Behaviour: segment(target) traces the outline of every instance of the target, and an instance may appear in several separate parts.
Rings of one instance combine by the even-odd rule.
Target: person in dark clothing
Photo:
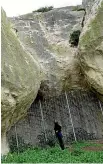
[[[62,137],[63,138],[61,131],[61,127],[58,123],[58,122],[55,121],[54,124],[54,128],[57,139],[58,137],[59,144],[62,150],[64,150],[64,145]]]

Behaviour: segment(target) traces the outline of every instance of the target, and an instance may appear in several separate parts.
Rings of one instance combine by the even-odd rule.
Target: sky
[[[17,16],[24,14],[29,13],[41,7],[48,6],[54,6],[56,8],[61,7],[74,5],[81,4],[82,2],[82,0],[1,0],[1,5],[6,12],[6,13],[8,17]]]

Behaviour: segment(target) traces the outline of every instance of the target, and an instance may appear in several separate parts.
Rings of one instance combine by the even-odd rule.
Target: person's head
[[[55,119],[54,124],[58,124],[58,121],[56,120]]]

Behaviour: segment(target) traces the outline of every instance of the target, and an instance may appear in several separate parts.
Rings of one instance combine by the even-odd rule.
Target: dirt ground
[[[91,143],[100,144],[102,146],[87,146],[83,147],[83,150],[90,151],[103,151],[103,139],[101,140],[95,140],[91,142],[90,140]]]
[[[83,148],[83,150],[88,151],[103,151],[103,147],[95,146],[87,146]]]
[[[103,139],[99,140],[97,140],[89,141],[92,143],[103,144]]]
[[[103,151],[103,139],[101,140],[96,140],[90,141],[90,143],[99,144],[101,145],[99,146],[100,145],[92,146],[86,146],[81,148],[82,150],[89,151]],[[74,148],[72,146],[70,146],[66,148],[69,148],[69,151],[72,152],[73,152]]]

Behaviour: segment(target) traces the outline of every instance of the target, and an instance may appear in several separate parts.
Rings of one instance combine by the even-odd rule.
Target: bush
[[[85,11],[85,8],[80,8],[80,6],[74,6],[72,10],[73,11]]]
[[[80,143],[84,142],[85,139],[85,141],[90,140],[95,140],[96,138],[94,133],[89,133],[85,130],[81,128],[75,128],[75,133],[77,141],[82,142]],[[69,133],[66,140],[67,143],[73,143],[74,139],[75,141],[73,131],[69,132]]]
[[[85,8],[80,8],[76,11],[85,11]]]
[[[56,143],[56,137],[54,136],[52,131],[48,130],[46,130],[47,141],[46,142],[45,133],[43,132],[39,135],[38,136],[39,142],[39,146],[42,147],[51,146],[49,147],[54,147]]]
[[[72,32],[74,33],[70,34],[70,38],[69,42],[71,45],[72,46],[78,46],[79,38],[81,32],[79,31],[81,30],[76,30],[78,31],[74,31]]]
[[[46,7],[38,8],[40,9],[33,11],[36,12],[47,12],[53,9],[53,6],[48,6],[50,7]]]
[[[31,148],[31,145],[29,144],[24,143],[24,141],[19,135],[18,138],[18,147],[17,144],[16,137],[15,136],[11,136],[9,140],[9,144],[10,150],[11,153],[16,152],[20,152],[18,153],[25,151],[27,148]]]
[[[56,136],[52,134],[54,133],[50,130],[48,130],[46,131],[47,135],[47,145],[51,147],[54,147],[56,144]]]

